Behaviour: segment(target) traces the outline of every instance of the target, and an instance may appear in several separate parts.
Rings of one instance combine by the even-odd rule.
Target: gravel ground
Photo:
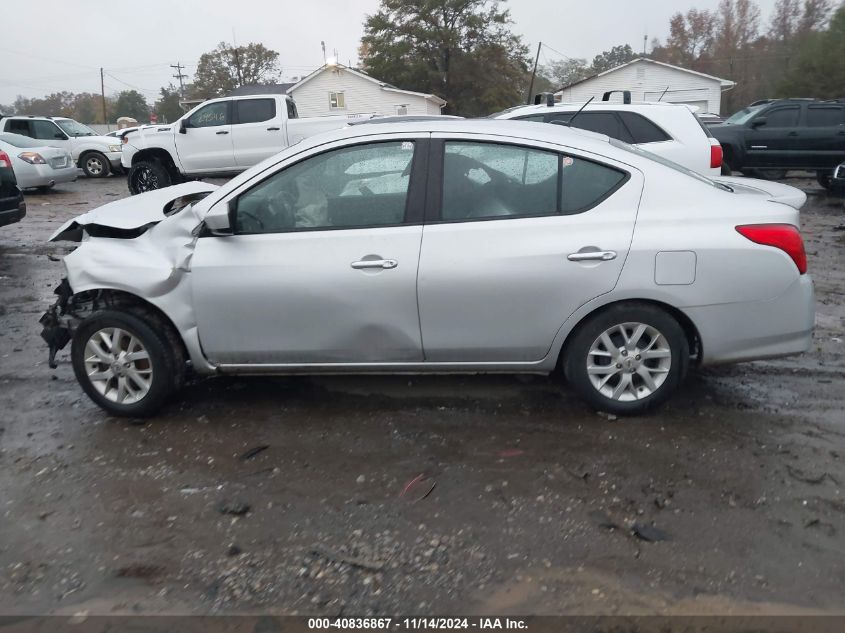
[[[802,215],[810,265],[817,284],[817,327],[813,351],[801,357],[694,371],[680,393],[662,410],[637,419],[619,419],[594,413],[554,378],[494,376],[454,377],[357,377],[216,379],[191,383],[159,418],[140,424],[108,417],[85,397],[73,378],[66,350],[59,355],[59,369],[50,371],[37,322],[62,274],[60,259],[70,245],[44,242],[63,220],[127,194],[123,178],[85,180],[27,197],[28,217],[0,234],[0,614],[103,613],[449,614],[842,613],[845,581],[845,454],[844,233],[835,229],[843,219],[842,201],[820,195],[809,179],[789,180],[813,193]]]

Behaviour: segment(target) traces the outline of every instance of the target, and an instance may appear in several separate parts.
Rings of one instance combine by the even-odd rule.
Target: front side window
[[[338,229],[398,225],[404,222],[406,204],[415,145],[413,141],[395,141],[342,148],[308,158],[273,175],[238,198],[236,206],[235,233],[268,233],[323,229]]]
[[[330,92],[329,97],[330,109],[345,109],[345,96],[343,92]]]
[[[212,127],[226,125],[230,124],[229,111],[229,103],[224,101],[207,105],[201,108],[189,117],[189,126],[195,128]]]
[[[69,136],[73,137],[96,136],[97,134],[93,129],[74,120],[70,119],[58,119],[56,122],[63,131]]]
[[[799,114],[799,109],[796,105],[796,107],[778,108],[771,110],[763,115],[766,118],[765,127],[792,127],[797,126]]]
[[[62,132],[54,123],[50,121],[35,120],[31,122],[33,132],[32,136],[37,139],[52,140],[63,139],[66,137]]]
[[[442,209],[442,219],[446,221],[461,221],[479,219],[529,217],[579,213],[586,210],[614,191],[625,180],[626,174],[618,170],[583,159],[525,147],[489,143],[447,142],[445,146]]]
[[[809,105],[807,112],[807,127],[835,127],[845,123],[845,109],[841,106],[819,106]]]
[[[248,99],[235,101],[237,112],[237,121],[241,124],[262,122],[272,120],[276,115],[275,99]]]

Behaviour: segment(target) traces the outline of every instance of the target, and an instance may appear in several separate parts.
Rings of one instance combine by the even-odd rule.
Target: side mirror
[[[211,234],[217,236],[232,235],[236,217],[237,202],[233,199],[226,204],[218,204],[212,207],[207,214],[204,219],[205,226]]]
[[[833,176],[833,180],[840,180],[845,181],[845,163],[844,163],[837,166],[834,171]]]
[[[179,123],[179,127],[178,129],[179,133],[184,134],[186,134],[186,127],[187,129],[186,123],[184,119],[181,119]]]
[[[759,127],[764,126],[767,124],[767,118],[764,116],[760,117],[758,117],[751,122],[751,126],[753,130]]]

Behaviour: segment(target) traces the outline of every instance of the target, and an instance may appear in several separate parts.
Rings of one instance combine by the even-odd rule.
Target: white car
[[[722,162],[722,147],[696,115],[692,107],[681,104],[659,103],[615,103],[603,101],[588,104],[558,103],[551,105],[535,105],[519,106],[493,115],[489,118],[542,122],[580,128],[599,133],[633,145],[637,145],[706,176],[717,176],[721,174]]]
[[[72,119],[63,117],[21,116],[8,116],[0,118],[0,131],[30,137],[52,147],[63,149],[70,153],[75,164],[82,169],[86,176],[94,178],[106,177],[114,171],[120,172],[121,142],[114,138],[100,135],[90,128]]]
[[[78,176],[78,170],[72,159],[70,153],[63,149],[45,146],[44,142],[16,134],[0,133],[0,151],[4,151],[10,157],[18,184],[21,189],[38,188],[49,188],[57,184],[75,181]]]
[[[679,386],[689,365],[734,362],[800,353],[810,348],[814,318],[813,287],[798,226],[802,196],[749,179],[752,188],[731,188],[621,142],[588,132],[554,125],[487,120],[448,120],[352,126],[303,140],[219,187],[201,182],[191,182],[117,201],[66,222],[50,239],[82,241],[64,260],[67,276],[56,292],[59,300],[41,319],[53,364],[56,351],[72,340],[71,359],[79,384],[98,405],[117,415],[151,415],[182,383],[188,364],[199,374],[384,373],[550,373],[561,366],[571,386],[599,410],[632,415],[662,403]]]
[[[299,118],[294,100],[288,95],[266,95],[228,97],[209,100],[199,105],[172,124],[146,125],[123,136],[122,166],[128,171],[128,188],[133,195],[169,186],[187,179],[209,176],[230,176],[241,172],[309,136],[345,126],[360,117],[343,115]]]

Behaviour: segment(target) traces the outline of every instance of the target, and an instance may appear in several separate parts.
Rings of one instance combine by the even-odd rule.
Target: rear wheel
[[[644,412],[665,402],[678,387],[686,373],[689,362],[689,343],[679,323],[664,310],[648,304],[632,303],[616,305],[588,319],[577,331],[567,346],[563,362],[566,378],[583,398],[599,410],[622,415],[632,415]]]
[[[139,161],[130,168],[127,179],[130,192],[133,195],[170,186],[173,182],[170,174],[166,167],[158,160],[151,160],[149,161]]]
[[[95,313],[81,322],[73,337],[71,355],[74,372],[82,388],[93,401],[109,413],[119,416],[142,417],[151,415],[158,411],[166,399],[178,385],[178,359],[166,337],[163,325],[127,312],[112,310],[105,310]]]
[[[102,154],[98,152],[90,152],[82,157],[81,162],[81,166],[86,176],[92,178],[100,178],[107,177],[111,172],[111,166],[109,160]]]

